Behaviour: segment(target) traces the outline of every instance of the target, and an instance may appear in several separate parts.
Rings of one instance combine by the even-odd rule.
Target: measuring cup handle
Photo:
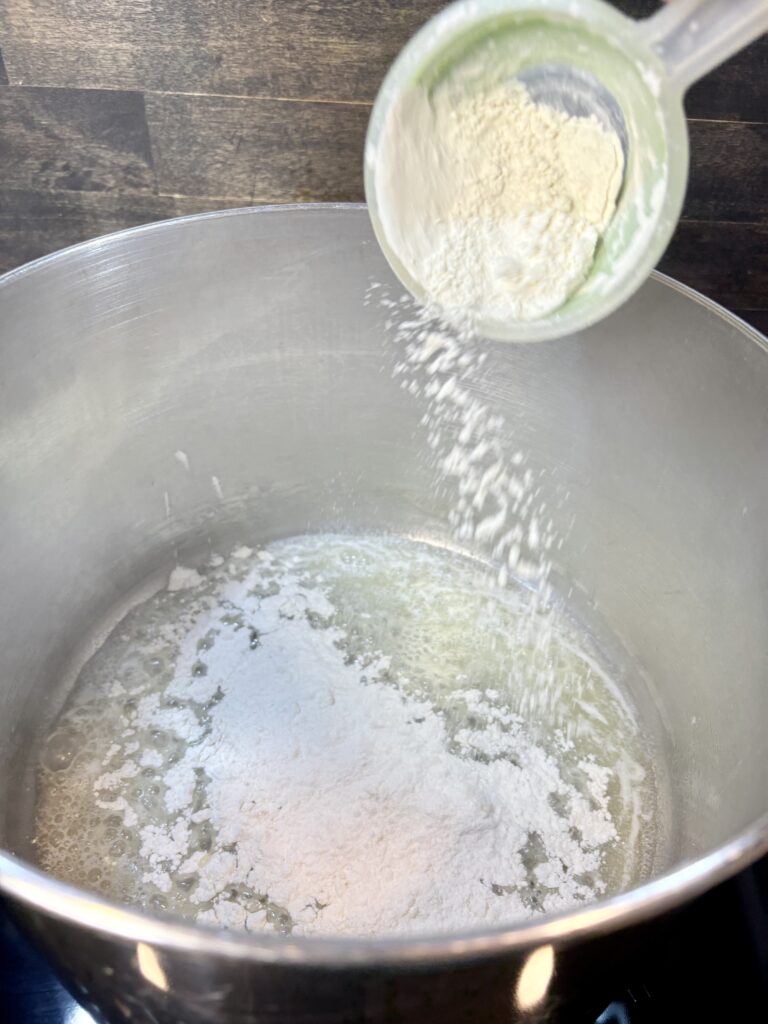
[[[656,51],[666,65],[671,85],[683,92],[694,82],[768,30],[768,0],[671,0],[664,8],[641,23],[640,30],[647,44]]]

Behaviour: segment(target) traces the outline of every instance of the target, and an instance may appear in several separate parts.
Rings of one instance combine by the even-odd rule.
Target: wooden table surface
[[[179,214],[266,202],[362,199],[362,143],[371,104],[386,68],[410,34],[444,5],[434,0],[90,0],[4,0],[0,7],[0,271],[87,237]],[[768,36],[693,87],[686,102],[691,138],[691,177],[683,218],[660,267],[768,331]],[[616,0],[616,6],[634,16],[645,16],[660,6],[656,0]]]

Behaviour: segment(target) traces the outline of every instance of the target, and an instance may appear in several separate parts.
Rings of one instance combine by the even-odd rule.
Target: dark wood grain
[[[106,193],[64,191],[60,192],[0,189],[0,273],[20,264],[81,241],[128,227],[173,217],[227,207],[236,204],[184,197],[123,196]]]
[[[412,32],[444,5],[434,0],[226,0],[213,4],[203,0],[156,0],[152,4],[106,0],[97,4],[67,0],[9,0],[0,6],[0,34],[11,84],[88,88],[139,89],[216,94],[371,100],[389,63]],[[693,86],[685,102],[689,116],[759,121],[768,119],[764,86],[768,75],[768,38],[764,38]],[[616,7],[629,16],[643,19],[661,7],[659,0],[613,0]]]
[[[637,19],[643,19],[649,17],[663,6],[662,0],[612,0],[614,6],[628,16]]]
[[[745,310],[766,308],[766,285],[768,281],[768,224],[749,224],[720,222],[680,221],[670,246],[660,264],[661,270],[680,280],[729,308]]]
[[[685,99],[686,111],[689,117],[768,122],[768,36],[764,36],[715,70],[691,88]]]
[[[123,193],[153,193],[155,188],[151,151],[144,110],[144,99],[140,93],[93,90],[63,90],[43,88],[11,88],[0,89],[0,159],[2,187],[87,191],[119,191]]]
[[[138,89],[217,94],[372,100],[386,68],[410,35],[444,5],[436,0],[249,0],[155,0],[151,3],[115,0],[10,0],[0,6],[0,33],[11,83],[72,87]]]
[[[362,198],[362,146],[370,110],[366,104],[317,103],[218,97],[200,97],[149,93],[146,98],[147,119],[152,137],[158,186],[161,193],[244,198],[249,201],[274,202],[305,200],[341,200]]]
[[[690,141],[690,175],[683,217],[691,220],[718,219],[729,221],[762,222],[768,220],[768,124],[762,124],[715,121],[691,121],[689,125]],[[765,90],[768,95],[768,79]]]

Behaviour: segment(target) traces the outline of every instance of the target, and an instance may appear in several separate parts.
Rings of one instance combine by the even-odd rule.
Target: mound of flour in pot
[[[636,722],[618,692],[564,627],[548,651],[569,695],[548,722],[527,723],[519,709],[538,671],[537,654],[516,631],[525,599],[522,592],[496,589],[491,572],[465,558],[402,538],[323,536],[278,542],[257,553],[244,548],[190,572],[172,574],[169,588],[131,612],[84,668],[78,686],[49,741],[41,782],[37,846],[46,868],[125,900],[234,928],[359,936],[449,930],[499,923],[572,905],[628,884],[642,861],[636,823],[649,811],[650,792]]]
[[[434,89],[413,85],[391,106],[377,146],[365,156],[375,176],[378,213],[389,245],[412,279],[424,289],[426,301],[452,320],[530,321],[553,313],[581,286],[591,268],[598,242],[613,214],[623,175],[624,159],[619,137],[593,117],[575,117],[533,100],[523,84],[510,76],[487,78],[485,47],[479,54],[454,69]]]

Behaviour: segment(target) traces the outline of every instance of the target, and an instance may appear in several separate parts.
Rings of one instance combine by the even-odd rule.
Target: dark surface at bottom
[[[650,931],[645,953],[626,965],[624,977],[605,978],[605,1009],[596,1024],[665,1024],[673,1022],[768,1019],[768,857],[752,867],[698,899],[682,912],[663,920]],[[93,1020],[64,989],[43,957],[21,936],[0,903],[0,1021],[4,1024],[92,1024]],[[574,1024],[593,1024],[582,1017],[574,1017]],[[482,1024],[482,1008],[478,1006],[478,1024]]]

